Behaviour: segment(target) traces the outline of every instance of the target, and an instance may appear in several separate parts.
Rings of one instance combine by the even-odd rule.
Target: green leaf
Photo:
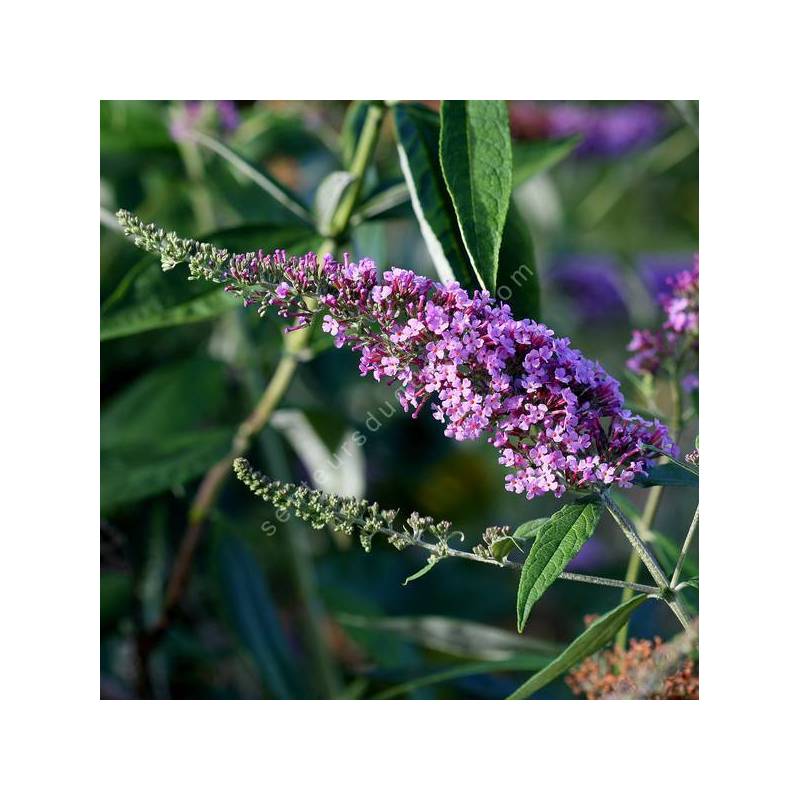
[[[439,158],[439,121],[436,115],[425,107],[407,104],[394,105],[393,112],[400,163],[422,235],[440,280],[445,281],[458,280],[464,288],[469,290],[478,287],[459,233],[458,223],[441,169]]]
[[[637,608],[649,597],[644,594],[638,594],[632,598],[596,620],[555,659],[518,688],[508,699],[524,699],[529,697],[559,676],[597,651],[610,642],[619,629],[625,625],[633,612]]]
[[[569,504],[561,508],[541,527],[523,566],[518,589],[517,604],[517,617],[518,631],[522,632],[534,604],[555,580],[595,531],[602,512],[601,506],[595,502]]]
[[[447,100],[441,103],[440,155],[443,174],[455,209],[462,237],[473,268],[482,287],[494,293],[498,269],[500,247],[511,197],[512,181],[512,156],[507,107],[505,101]]]
[[[508,536],[495,540],[491,545],[490,550],[493,557],[498,561],[502,561],[511,551],[514,547],[514,541],[512,537]]]
[[[538,319],[540,314],[540,289],[532,237],[527,225],[518,210],[513,200],[509,207],[499,255],[499,263],[494,294],[502,301],[510,305],[516,318]]]
[[[541,140],[515,143],[513,151],[513,185],[515,189],[526,181],[554,166],[569,156],[581,140],[580,134],[565,139],[553,140]]]
[[[551,517],[544,517],[534,519],[524,523],[517,528],[513,534],[513,538],[519,540],[523,540],[535,539],[539,534],[543,527],[550,521]]]
[[[696,589],[699,589],[699,577],[694,577],[682,582],[689,586],[690,586]]]
[[[512,535],[495,540],[491,546],[490,550],[494,558],[501,561],[510,553],[514,546],[521,550],[522,549],[517,542],[535,538],[543,525],[549,521],[550,517],[545,517],[529,521],[520,525]]]
[[[132,613],[135,606],[134,601],[134,588],[132,574],[125,572],[113,572],[109,571],[101,573],[100,588],[100,599],[101,629],[106,630],[113,628],[125,617]]]
[[[155,369],[129,384],[104,404],[101,412],[100,431],[101,447],[106,450],[118,446],[133,445],[147,441],[157,443],[161,438],[198,429],[216,423],[227,398],[226,369],[222,363],[208,358],[198,357],[171,363]]]
[[[218,428],[206,431],[183,433],[153,441],[114,447],[101,450],[101,510],[105,510],[142,499],[181,485],[197,477],[224,456],[230,446],[234,431],[227,428]]]
[[[274,177],[257,165],[249,161],[218,140],[199,131],[195,130],[189,135],[190,139],[211,150],[224,159],[240,173],[260,188],[289,211],[299,220],[308,226],[313,228],[311,215],[301,199]]]
[[[234,308],[239,302],[232,296],[223,292],[219,287],[214,286],[203,294],[190,300],[165,308],[158,302],[144,303],[118,312],[101,319],[100,336],[101,342],[161,328],[206,321]]]
[[[157,260],[148,256],[129,270],[102,306],[100,341],[113,339],[171,326],[201,322],[213,319],[239,305],[240,301],[223,291],[221,286],[198,281],[189,281],[185,270],[162,271]],[[260,224],[237,226],[212,232],[200,238],[231,251],[243,252],[262,248],[267,252],[279,247],[301,253],[317,249],[321,237],[304,228]]]
[[[440,559],[433,555],[431,555],[426,564],[418,571],[406,578],[402,585],[405,586],[409,583],[423,576],[433,569]]]
[[[543,668],[548,662],[547,657],[539,655],[516,656],[505,661],[481,662],[476,662],[464,664],[415,679],[389,688],[375,695],[372,699],[389,699],[402,696],[421,688],[470,676],[505,671],[524,671]]]
[[[216,558],[223,597],[231,626],[259,669],[265,687],[271,696],[281,699],[287,699],[293,696],[290,675],[298,674],[292,662],[289,646],[282,628],[277,608],[264,573],[247,546],[231,536],[223,536],[218,544]]]
[[[314,200],[314,214],[319,232],[324,236],[332,235],[331,223],[345,190],[352,184],[355,179],[353,175],[346,171],[335,171],[326,176],[318,188]]]
[[[390,212],[409,201],[410,197],[408,186],[403,182],[380,187],[365,198],[351,218],[351,226],[356,227],[367,220],[376,219],[381,219],[393,216]]]
[[[517,655],[535,653],[550,658],[560,653],[560,646],[530,637],[521,637],[509,631],[479,623],[440,616],[387,617],[370,617],[348,614],[340,614],[337,619],[348,629],[387,631],[398,637],[414,642],[429,650],[461,658],[501,661]]]
[[[655,486],[684,487],[697,488],[699,484],[699,478],[695,473],[674,463],[670,463],[654,465],[647,474],[638,475],[634,481],[636,485],[647,487]]]

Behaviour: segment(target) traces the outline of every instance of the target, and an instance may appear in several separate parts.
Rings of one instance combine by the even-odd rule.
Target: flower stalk
[[[608,510],[653,578],[659,590],[662,597],[669,606],[683,627],[688,630],[690,623],[689,615],[681,599],[674,591],[666,575],[639,535],[635,527],[625,515],[609,494],[606,492],[601,495],[601,501]]]

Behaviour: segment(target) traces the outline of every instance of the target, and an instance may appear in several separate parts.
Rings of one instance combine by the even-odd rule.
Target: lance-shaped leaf
[[[627,622],[634,610],[649,597],[644,594],[638,594],[601,617],[594,622],[563,651],[560,655],[518,688],[506,699],[526,699],[556,678],[597,651],[610,642],[619,629]]]
[[[475,622],[439,616],[391,617],[367,617],[349,614],[340,614],[338,619],[347,628],[387,631],[398,637],[413,641],[431,650],[462,658],[489,660],[503,660],[519,654],[537,653],[549,659],[559,654],[561,647],[557,644],[529,637],[521,637],[509,631]]]
[[[482,287],[494,293],[496,283],[500,248],[511,196],[512,182],[512,155],[507,108],[504,101],[443,101],[441,107],[440,155],[443,173],[456,213],[462,237],[474,270]]]
[[[694,472],[678,464],[670,462],[663,464],[654,465],[647,473],[637,476],[634,482],[642,487],[662,486],[696,488],[699,486],[699,478]]]
[[[220,141],[199,131],[193,131],[186,137],[211,150],[224,159],[237,171],[255,184],[294,215],[299,220],[312,227],[312,217],[302,200],[276,178],[257,165],[251,162]]]
[[[532,141],[515,144],[514,149],[513,182],[514,188],[557,164],[570,155],[581,140],[579,134],[565,139]]]
[[[271,697],[286,699],[299,695],[293,684],[301,673],[294,664],[290,649],[281,625],[280,617],[265,574],[248,547],[238,539],[225,535],[220,538],[214,560],[217,567],[222,598],[231,627],[257,666],[265,688]]]
[[[602,512],[601,506],[596,502],[568,504],[558,511],[540,528],[523,567],[518,588],[517,607],[518,631],[522,632],[534,604],[556,579],[595,531]]]
[[[501,562],[511,551],[515,545],[518,549],[523,550],[516,542],[534,539],[545,524],[550,520],[549,516],[528,521],[519,526],[512,535],[501,538],[494,541],[490,548],[493,557]]]
[[[233,430],[226,428],[217,428],[209,430],[186,433],[161,438],[157,441],[144,441],[138,444],[128,444],[101,449],[101,509],[105,511],[155,495],[174,487],[179,487],[200,475],[226,454],[233,436]]]
[[[397,104],[393,111],[400,165],[409,190],[413,210],[416,216],[426,245],[441,281],[458,280],[465,289],[477,287],[461,237],[456,217],[439,162],[439,122],[437,116],[427,108],[408,104]]]
[[[420,578],[433,569],[440,559],[433,555],[431,555],[425,565],[419,570],[406,578],[402,585],[405,586],[409,583]]]
[[[100,338],[104,341],[162,328],[205,321],[216,317],[240,305],[240,301],[223,291],[219,285],[187,280],[184,270],[163,271],[157,261],[149,256],[131,268],[105,302],[102,307]],[[217,231],[204,235],[202,239],[233,252],[242,252],[263,248],[266,252],[279,247],[300,253],[318,249],[320,238],[306,229],[271,225],[246,225]]]

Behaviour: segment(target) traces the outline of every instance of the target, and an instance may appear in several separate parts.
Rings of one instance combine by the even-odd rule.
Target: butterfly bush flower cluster
[[[661,295],[660,302],[665,318],[661,328],[655,331],[647,330],[635,330],[627,349],[633,354],[626,363],[629,369],[637,375],[656,375],[665,369],[676,364],[685,356],[697,353],[699,345],[699,262],[696,257],[693,268],[680,272],[667,281],[667,292]],[[691,390],[697,388],[697,373],[690,373],[684,380],[684,389]]]
[[[499,461],[510,470],[505,487],[530,499],[550,492],[559,497],[567,490],[594,491],[613,485],[627,487],[652,464],[652,448],[668,452],[676,451],[666,428],[659,421],[647,421],[623,409],[623,398],[617,381],[546,326],[529,319],[515,320],[509,306],[498,302],[485,291],[467,292],[455,282],[442,284],[397,267],[381,272],[370,258],[338,262],[328,254],[320,264],[314,253],[290,258],[282,250],[234,255],[187,240],[178,240],[129,216],[120,216],[126,232],[147,249],[161,253],[171,267],[179,254],[188,261],[191,275],[217,281],[264,314],[271,308],[292,322],[289,330],[308,326],[316,314],[323,314],[322,329],[333,337],[337,348],[346,346],[360,355],[360,374],[395,385],[401,406],[416,417],[427,405],[445,428],[445,436],[461,441],[486,436],[500,453]]]

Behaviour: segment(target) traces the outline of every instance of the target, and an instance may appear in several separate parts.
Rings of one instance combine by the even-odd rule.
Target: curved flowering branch
[[[417,415],[430,402],[434,417],[445,424],[445,435],[458,440],[476,439],[485,434],[500,453],[499,462],[511,470],[505,481],[507,490],[532,498],[551,492],[559,498],[567,491],[596,492],[613,485],[627,487],[654,463],[654,450],[676,453],[666,427],[658,421],[647,421],[623,409],[624,398],[615,379],[544,325],[528,319],[515,320],[508,305],[500,304],[485,291],[469,294],[455,282],[441,284],[398,267],[380,274],[372,259],[337,262],[328,254],[320,265],[315,253],[289,258],[283,250],[235,255],[146,225],[128,212],[119,212],[120,223],[138,246],[161,255],[165,270],[186,260],[191,277],[216,281],[263,314],[273,307],[297,329],[310,325],[317,303],[324,313],[323,330],[333,336],[337,347],[347,346],[360,354],[360,374],[400,385],[397,395],[405,410]]]
[[[398,510],[381,509],[376,503],[333,495],[301,485],[279,481],[272,481],[252,467],[245,458],[237,458],[232,465],[237,478],[256,495],[280,511],[292,513],[315,529],[329,527],[333,532],[350,536],[358,531],[362,547],[369,553],[375,535],[383,535],[398,551],[413,546],[427,550],[431,554],[428,561],[431,566],[445,558],[452,557],[519,570],[523,565],[508,559],[507,555],[493,556],[493,545],[501,540],[510,538],[508,526],[486,528],[481,542],[470,551],[462,550],[449,546],[452,539],[464,540],[464,533],[453,529],[449,521],[436,522],[413,511],[401,527],[395,527]],[[659,587],[569,572],[561,572],[559,579],[633,590],[659,596]]]

